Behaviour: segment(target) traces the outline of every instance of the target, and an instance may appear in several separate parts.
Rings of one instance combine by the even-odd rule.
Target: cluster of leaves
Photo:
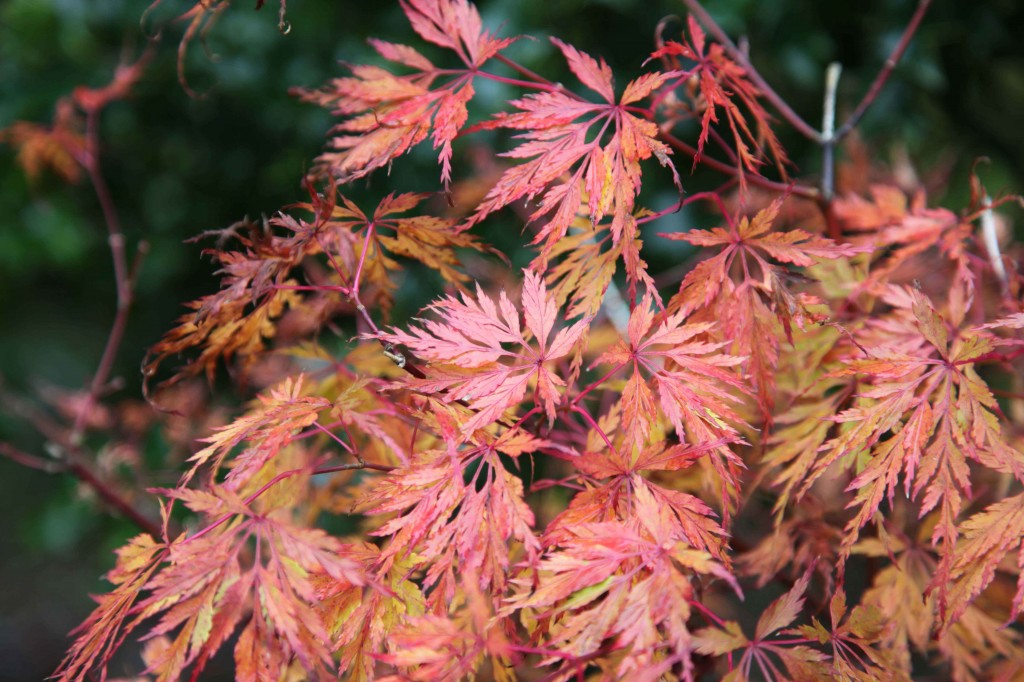
[[[1024,428],[1020,358],[1024,353],[1021,269],[983,230],[997,206],[978,183],[964,213],[928,207],[923,193],[859,178],[834,199],[795,184],[759,87],[738,54],[708,37],[693,17],[649,56],[660,65],[630,79],[619,95],[606,62],[552,38],[586,95],[534,74],[503,53],[516,41],[489,32],[468,0],[404,0],[401,5],[414,31],[452,66],[438,66],[414,47],[372,40],[385,65],[350,65],[351,75],[299,95],[341,117],[307,182],[310,197],[259,225],[238,225],[209,251],[221,266],[223,288],[199,300],[152,352],[145,374],[155,376],[172,356],[192,355],[170,382],[225,366],[268,387],[243,415],[206,438],[177,487],[152,491],[163,500],[160,533],[139,535],[119,551],[111,582],[56,674],[78,681],[106,665],[130,632],[145,632],[146,673],[165,681],[198,674],[220,649],[233,645],[237,679],[515,679],[519,671],[543,668],[547,679],[800,679],[905,680],[922,664],[964,681],[1024,676],[1024,644],[1014,622],[1024,604]],[[484,130],[513,133],[491,184],[469,205],[447,210],[420,192],[391,193],[371,211],[357,199],[357,183],[429,139],[437,153],[443,194],[468,197],[453,161],[462,137]],[[656,281],[639,228],[700,199],[720,209],[723,227],[659,234],[700,249],[689,265]],[[410,260],[440,275],[448,289],[415,320],[392,320],[393,295]],[[506,213],[525,224],[537,255],[520,274],[480,237],[477,227]],[[727,173],[738,192],[684,194],[676,159],[682,153]],[[481,78],[523,89],[505,112],[471,112]],[[74,146],[23,129],[8,132],[34,166]],[[656,212],[640,204],[644,176],[664,173],[680,190],[678,203]],[[349,519],[352,537],[334,537],[316,525],[327,514]],[[197,3],[187,39],[228,2]],[[866,575],[864,588],[845,587],[853,566]],[[694,145],[678,139],[693,121],[700,132]],[[328,347],[328,330],[357,342]],[[744,604],[768,604],[746,624]],[[708,158],[713,145],[730,161]],[[753,185],[778,194],[763,200]]]

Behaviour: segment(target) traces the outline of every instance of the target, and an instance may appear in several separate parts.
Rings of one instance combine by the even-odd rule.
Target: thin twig
[[[528,79],[537,83],[565,90],[565,88],[553,82],[541,75],[505,56],[500,53],[496,53],[495,59],[522,75]]]
[[[772,191],[787,192],[793,195],[815,200],[820,199],[821,193],[817,188],[795,183],[785,183],[771,180],[760,175],[746,175],[746,181],[751,185],[757,186]],[[659,138],[677,150],[692,156],[697,156],[697,149],[669,133],[663,131],[659,133]],[[710,157],[706,154],[700,154],[700,163],[710,168],[735,177],[739,173],[735,167],[716,159]]]
[[[30,419],[49,441],[48,448],[55,454],[52,461],[26,453],[9,445],[0,443],[0,453],[23,465],[49,472],[68,472],[87,485],[105,502],[144,531],[156,537],[160,536],[161,528],[135,508],[119,491],[98,476],[87,464],[81,442],[89,416],[108,384],[125,333],[135,285],[148,244],[140,242],[134,261],[129,265],[124,236],[112,194],[102,174],[100,160],[99,115],[106,104],[125,95],[152,55],[152,51],[148,49],[134,65],[119,67],[111,85],[101,91],[90,91],[92,98],[74,99],[85,114],[85,143],[75,159],[87,173],[101,209],[106,227],[113,264],[116,293],[117,310],[96,370],[89,382],[87,396],[78,410],[70,431],[30,408],[15,406]]]
[[[116,489],[102,479],[83,462],[83,454],[77,445],[63,438],[58,441],[50,441],[48,448],[54,452],[54,458],[50,459],[28,453],[8,443],[0,442],[0,454],[21,465],[48,473],[69,473],[88,486],[106,503],[141,530],[155,537],[160,537],[161,530],[158,524],[150,519],[138,509]]]
[[[358,455],[351,446],[335,434],[318,422],[314,422],[313,425],[317,430],[327,435],[351,454],[355,455],[358,459]],[[360,457],[358,461],[362,461]]]
[[[98,124],[99,109],[92,109],[87,112],[86,127],[86,153],[82,160],[100,205],[107,229],[115,276],[117,310],[100,360],[89,386],[89,390],[75,420],[69,440],[77,445],[81,440],[87,419],[103,391],[111,374],[126,328],[136,279],[144,256],[149,248],[146,242],[140,242],[133,265],[129,268],[125,247],[125,241],[116,207],[100,168]]]
[[[106,503],[139,528],[155,538],[161,537],[162,531],[160,525],[145,516],[117,491],[101,479],[84,464],[78,455],[70,455],[65,458],[67,463],[67,471],[94,490]]]
[[[834,140],[840,141],[853,130],[868,109],[877,98],[896,65],[897,66],[933,0],[920,0],[914,14],[904,30],[903,34],[869,88],[853,112],[835,133]]]
[[[63,442],[66,438],[67,429],[49,414],[28,401],[0,386],[0,408],[7,413],[18,417],[30,423],[45,439],[55,442]]]
[[[824,201],[830,201],[834,192],[834,161],[835,141],[834,134],[836,97],[838,84],[842,69],[842,65],[837,62],[831,62],[826,72],[822,132],[822,180],[821,187]]]
[[[12,461],[22,466],[50,473],[58,473],[66,470],[66,467],[60,462],[28,453],[6,442],[0,442],[0,454],[6,457]]]
[[[614,456],[619,457],[616,449],[607,435],[592,417],[587,410],[576,404],[570,405],[570,410],[579,414],[587,423],[601,438]]]
[[[987,195],[982,198],[982,203],[985,209],[981,214],[980,221],[984,245],[994,272],[1001,285],[1001,290],[1004,296],[1008,293],[1009,289],[1007,273],[1002,261],[996,228],[996,223],[991,200]]]
[[[149,519],[116,489],[100,478],[84,463],[85,455],[78,444],[71,442],[68,434],[63,427],[52,421],[49,416],[15,396],[0,391],[3,406],[14,414],[27,420],[48,440],[46,450],[52,454],[51,458],[30,454],[7,443],[0,442],[0,453],[18,464],[49,473],[69,473],[94,490],[101,499],[142,530],[156,537],[160,536],[159,525]]]

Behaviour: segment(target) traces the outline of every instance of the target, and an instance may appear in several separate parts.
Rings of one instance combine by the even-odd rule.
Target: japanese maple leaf
[[[387,569],[396,562],[414,556],[417,566],[426,569],[424,585],[433,587],[430,598],[433,605],[451,598],[451,592],[465,574],[472,574],[479,581],[478,588],[497,598],[504,593],[510,568],[510,555],[520,547],[525,551],[528,564],[539,555],[541,548],[533,532],[534,514],[525,501],[522,479],[504,466],[499,453],[513,458],[534,451],[545,442],[517,429],[505,430],[497,439],[479,430],[471,439],[463,435],[455,412],[446,406],[434,404],[434,423],[444,441],[444,447],[420,452],[408,466],[396,469],[378,481],[358,504],[370,514],[387,514],[398,512],[372,534],[390,538],[380,555],[380,567]],[[469,485],[463,480],[471,470],[473,482]]]
[[[146,376],[152,376],[166,358],[197,347],[201,348],[198,355],[170,381],[204,371],[211,384],[219,361],[239,358],[243,377],[258,356],[264,351],[265,341],[276,334],[278,320],[286,310],[300,305],[301,300],[288,276],[305,255],[305,246],[295,241],[258,235],[238,237],[243,248],[239,250],[206,250],[222,266],[218,272],[222,277],[220,290],[187,304],[192,311],[178,318],[178,326],[169,331],[148,353],[144,370]]]
[[[193,661],[200,669],[226,641],[251,608],[251,616],[235,646],[235,660],[240,679],[261,679],[255,670],[269,667],[269,674],[278,675],[293,657],[313,676],[324,675],[333,664],[327,646],[328,636],[321,615],[314,606],[315,591],[310,576],[315,571],[352,584],[365,585],[370,581],[357,561],[346,557],[342,543],[318,529],[301,527],[290,522],[290,511],[267,505],[254,509],[255,495],[242,499],[223,486],[212,486],[207,492],[179,489],[162,492],[173,499],[181,499],[188,507],[215,519],[203,530],[170,545],[166,563],[147,584],[148,596],[138,604],[138,620],[159,617],[151,632],[155,635],[173,635],[173,641],[153,670],[172,680]],[[255,543],[255,557],[244,558],[251,541]],[[264,659],[262,651],[277,652]]]
[[[953,322],[959,324],[973,300],[976,278],[969,248],[974,239],[974,229],[969,221],[944,208],[928,208],[924,191],[917,191],[910,199],[899,188],[887,185],[873,185],[870,189],[871,200],[852,194],[836,199],[834,206],[836,217],[855,242],[870,242],[876,250],[876,257],[869,276],[862,285],[862,289],[880,293],[896,274],[929,249],[936,248],[946,262],[933,264],[934,268],[949,267],[952,282],[947,285],[952,297],[950,311]]]
[[[98,605],[88,617],[74,632],[78,636],[53,676],[57,680],[70,681],[84,679],[89,671],[106,665],[124,634],[122,628],[140,594],[166,555],[163,544],[157,542],[148,534],[139,534],[117,550],[118,559],[115,567],[106,574],[106,579],[115,586],[112,591],[97,598]]]
[[[806,625],[787,631],[787,634],[800,634],[823,645],[832,645],[832,663],[830,673],[839,679],[860,682],[909,682],[910,678],[899,666],[892,652],[878,645],[894,625],[887,619],[881,610],[870,604],[860,604],[848,611],[846,595],[843,585],[839,585],[829,602],[830,628],[822,624],[817,618],[812,618],[812,625]]]
[[[857,385],[855,378],[847,376],[835,377],[830,372],[852,355],[858,355],[860,350],[834,326],[817,325],[795,336],[795,346],[782,356],[778,368],[780,403],[787,407],[774,415],[773,430],[767,439],[763,462],[776,470],[774,485],[779,491],[774,507],[778,532],[784,514],[791,509],[790,500],[818,459],[820,447],[831,437],[834,425],[832,418],[842,410],[854,393]],[[822,523],[823,529],[832,528],[828,523]]]
[[[197,96],[188,84],[185,73],[185,65],[188,49],[192,41],[198,38],[206,47],[205,40],[223,11],[229,8],[232,0],[196,0],[191,8],[176,18],[187,25],[178,47],[177,71],[179,84],[191,96]],[[279,0],[278,19],[278,29],[283,34],[290,32],[290,25],[286,18],[287,0]],[[153,13],[165,0],[152,0],[143,14],[142,22],[146,23],[147,16]],[[254,9],[259,10],[265,5],[265,0],[256,0]],[[163,30],[160,26],[152,30],[152,35],[157,35]]]
[[[875,572],[871,586],[864,593],[861,603],[877,609],[889,625],[882,634],[880,645],[890,652],[896,666],[908,674],[912,671],[911,654],[926,655],[933,642],[931,635],[936,618],[936,597],[926,592],[936,568],[937,561],[927,545],[926,533],[922,544],[895,534],[891,535],[879,525],[879,538],[863,538],[853,549],[854,553],[871,557],[876,561],[892,561],[889,565]]]
[[[498,419],[505,410],[521,402],[530,383],[535,382],[536,401],[553,421],[560,397],[557,389],[566,382],[544,365],[568,354],[590,323],[590,318],[581,319],[569,327],[561,329],[549,340],[558,318],[557,307],[537,274],[525,269],[522,303],[526,329],[521,327],[519,311],[503,291],[496,302],[477,287],[476,300],[464,294],[458,299],[449,295],[429,307],[442,319],[438,321],[424,321],[406,331],[395,329],[381,337],[390,342],[404,345],[417,355],[435,363],[427,367],[426,379],[406,379],[407,385],[421,391],[432,393],[444,392],[447,401],[465,401],[476,413],[462,427],[464,432],[469,433]],[[517,350],[507,350],[504,345],[514,346]],[[537,344],[536,348],[529,342],[531,337]]]
[[[790,163],[774,131],[773,121],[760,102],[760,91],[749,79],[744,68],[729,58],[721,44],[708,44],[704,31],[692,15],[686,21],[690,40],[683,36],[683,42],[669,41],[652,54],[650,58],[661,58],[676,70],[668,74],[676,83],[696,81],[699,97],[693,96],[693,113],[701,113],[701,129],[694,165],[698,163],[710,134],[712,124],[719,123],[719,111],[724,114],[733,138],[740,180],[744,183],[744,170],[757,173],[767,157],[772,158],[779,172],[786,178],[785,166]],[[752,130],[738,103],[742,104],[754,119],[756,130]],[[686,69],[681,68],[680,58],[696,63]]]
[[[201,467],[212,460],[213,466],[210,476],[214,476],[230,452],[244,441],[247,446],[232,460],[232,468],[226,479],[226,485],[236,490],[258,472],[273,457],[292,442],[298,431],[315,423],[320,413],[331,406],[331,401],[321,396],[307,396],[303,394],[303,381],[301,375],[297,380],[287,379],[279,386],[270,390],[267,396],[258,396],[260,405],[233,423],[219,429],[216,435],[203,439],[209,445],[196,453],[188,460],[194,464],[181,481],[184,486]]]
[[[959,619],[978,595],[994,580],[997,570],[1009,552],[1017,552],[1017,591],[1013,598],[1008,622],[1014,622],[1024,607],[1024,527],[1024,494],[1018,494],[995,503],[964,521],[960,527],[960,535],[954,551],[950,576],[955,583],[949,591],[941,590],[941,616],[944,629]],[[936,572],[934,576],[938,579],[946,577],[940,572]],[[933,588],[942,586],[932,584]]]
[[[760,588],[777,579],[787,579],[780,576],[788,565],[787,578],[793,580],[809,568],[814,568],[826,585],[832,584],[833,576],[834,554],[832,547],[838,544],[840,532],[826,517],[824,503],[809,497],[801,500],[801,504],[793,507],[791,516],[781,521],[776,520],[774,531],[764,536],[758,544],[738,556],[737,561],[741,575],[756,577],[756,586]]]
[[[976,371],[975,364],[986,359],[1000,342],[983,328],[960,330],[952,327],[934,309],[927,298],[915,290],[908,290],[911,323],[921,341],[914,352],[883,347],[869,348],[870,357],[850,360],[833,375],[864,377],[869,385],[859,393],[862,402],[833,418],[840,424],[850,424],[822,446],[823,454],[817,461],[800,489],[801,495],[836,460],[858,468],[848,490],[857,493],[849,506],[859,509],[847,526],[844,553],[855,542],[860,529],[870,520],[886,496],[891,502],[902,475],[906,497],[915,499],[922,494],[921,516],[938,507],[940,515],[932,536],[933,544],[943,540],[943,553],[952,552],[957,535],[956,520],[965,498],[971,498],[970,461],[1021,478],[1024,474],[1024,458],[1003,441],[996,412],[997,402]]]
[[[134,63],[121,63],[116,67],[113,78],[107,85],[97,88],[91,88],[83,86],[76,87],[72,93],[72,98],[77,106],[87,113],[94,113],[106,107],[113,102],[128,98],[145,71],[155,51],[151,47],[146,49]]]
[[[83,134],[93,124],[83,120],[83,113],[91,119],[112,102],[127,98],[149,63],[154,51],[148,48],[133,64],[119,63],[110,84],[97,88],[77,86],[70,95],[56,101],[53,125],[43,125],[26,121],[15,121],[8,127],[0,130],[0,143],[8,143],[17,150],[19,163],[30,181],[35,181],[44,168],[50,168],[69,183],[75,183],[81,178],[83,169],[95,168],[99,151],[95,138]]]
[[[566,316],[570,318],[580,315],[596,315],[604,302],[606,293],[616,271],[621,250],[615,247],[605,248],[606,243],[611,240],[607,235],[602,238],[597,237],[597,226],[590,228],[589,219],[578,216],[572,227],[579,227],[580,231],[567,234],[553,246],[548,256],[556,262],[547,270],[545,278],[555,299],[567,307]]]
[[[641,255],[643,241],[640,237],[640,220],[651,215],[649,211],[637,208],[620,226],[625,229],[620,235],[613,234],[612,227],[615,220],[606,216],[602,221],[595,223],[589,218],[586,198],[584,198],[568,233],[554,244],[547,252],[537,255],[529,266],[538,271],[544,271],[546,280],[559,305],[566,305],[568,319],[581,315],[595,315],[602,306],[612,301],[606,296],[620,262],[624,269],[627,284],[623,298],[635,301],[638,291],[644,291],[652,296],[659,307],[663,307],[656,283],[648,271],[648,265]],[[622,309],[625,315],[626,306],[623,300]]]
[[[900,526],[889,522],[879,525],[879,537],[862,539],[853,552],[873,557],[875,562],[892,562],[875,572],[872,584],[862,597],[862,604],[878,611],[886,625],[873,649],[888,655],[890,669],[898,669],[908,676],[913,672],[912,655],[938,658],[949,665],[951,680],[973,680],[996,674],[991,663],[1019,647],[1020,634],[989,611],[991,603],[982,606],[972,601],[995,575],[994,571],[1007,550],[1016,549],[1021,533],[1020,497],[1012,497],[991,506],[962,524],[957,545],[953,583],[946,592],[945,601],[938,600],[937,580],[950,580],[948,572],[943,572],[933,549],[927,545],[929,522],[918,525],[917,538],[908,538],[897,532],[890,534],[884,530],[886,526]],[[1007,596],[998,600],[1019,605],[1019,598],[1012,600]],[[887,515],[888,519],[898,518],[898,513]],[[853,626],[855,618],[851,615],[848,623]]]
[[[812,316],[805,306],[819,301],[814,297],[789,292],[788,282],[799,277],[786,266],[808,267],[823,259],[831,260],[853,256],[871,248],[844,244],[798,229],[783,232],[770,230],[784,199],[780,198],[751,218],[743,217],[739,222],[729,219],[728,230],[722,227],[661,235],[669,239],[686,241],[697,246],[722,248],[719,253],[699,263],[681,282],[679,292],[669,301],[669,309],[688,312],[705,309],[704,317],[718,320],[723,337],[732,342],[733,354],[747,356],[746,369],[757,390],[758,401],[767,419],[771,416],[779,342],[779,324],[792,343],[792,323],[802,326]],[[732,278],[737,269],[743,278],[735,283]]]
[[[364,284],[374,289],[373,297],[386,314],[391,307],[394,291],[397,287],[393,277],[403,268],[395,257],[415,260],[436,272],[447,282],[460,286],[470,279],[461,271],[456,249],[462,248],[480,250],[484,248],[474,236],[457,230],[453,221],[428,215],[403,216],[427,198],[426,194],[408,193],[397,194],[392,193],[383,198],[370,217],[345,195],[339,195],[340,203],[331,202],[325,205],[303,204],[299,206],[315,213],[318,219],[314,225],[290,222],[288,226],[294,230],[311,232],[319,248],[327,253],[330,264],[347,284],[347,288],[358,293]],[[368,305],[371,299],[363,298]]]
[[[849,257],[871,250],[867,247],[840,243],[799,229],[772,231],[772,225],[778,216],[784,198],[778,198],[751,218],[743,217],[738,223],[729,219],[729,228],[716,227],[711,230],[690,230],[686,232],[659,235],[668,239],[685,241],[697,246],[723,248],[718,254],[702,262],[685,277],[670,307],[690,310],[707,305],[719,295],[722,286],[737,261],[748,286],[755,286],[767,294],[771,294],[789,280],[786,264],[802,267],[813,265],[820,259],[835,259]],[[776,310],[777,315],[792,317],[797,311]],[[760,283],[755,275],[760,275]]]
[[[772,682],[785,679],[819,679],[825,676],[827,656],[807,646],[780,639],[777,643],[770,638],[799,617],[804,607],[804,597],[812,572],[808,569],[789,591],[768,605],[756,623],[754,638],[750,639],[744,634],[739,624],[732,621],[726,621],[719,627],[704,628],[694,633],[693,638],[696,651],[705,655],[720,656],[736,651],[743,651],[740,660],[733,668],[732,658],[729,659],[730,671],[723,679],[733,682],[745,682],[751,679],[754,666],[767,681]],[[785,676],[780,672],[774,659],[781,661],[790,676]]]
[[[621,396],[622,416],[628,446],[642,450],[647,444],[656,415],[655,400],[651,385],[656,387],[662,413],[670,420],[680,440],[687,440],[687,430],[700,443],[726,438],[738,439],[737,431],[729,423],[737,424],[743,422],[731,407],[739,400],[730,390],[744,390],[743,382],[730,370],[744,360],[719,351],[729,343],[706,341],[706,333],[715,325],[711,323],[685,324],[686,310],[667,316],[657,316],[653,308],[653,299],[649,294],[632,310],[627,328],[628,340],[620,340],[597,359],[594,364],[610,364],[621,368],[630,364],[632,371]]]
[[[185,65],[188,49],[192,41],[198,36],[205,36],[215,23],[221,12],[228,8],[231,0],[197,0],[191,8],[178,16],[176,20],[187,24],[178,47],[177,72],[180,85],[190,96],[195,96],[195,92],[189,87],[185,73]],[[142,20],[144,24],[149,14],[154,12],[165,0],[152,0],[143,14]],[[285,0],[281,0],[283,9]]]
[[[321,573],[314,575],[313,580],[321,613],[340,657],[339,672],[344,673],[344,679],[354,682],[367,682],[380,678],[374,673],[378,655],[385,649],[385,642],[390,641],[388,635],[408,619],[423,615],[425,608],[424,595],[412,577],[416,562],[415,556],[393,563],[386,569],[380,569],[380,550],[371,543],[361,542],[344,546],[345,555],[361,564],[383,589],[365,589],[363,585]]]
[[[722,579],[739,593],[739,587],[731,573],[707,552],[696,550],[674,536],[664,516],[656,511],[656,503],[648,488],[639,484],[635,489],[639,508],[652,514],[639,514],[629,520],[574,524],[541,561],[536,576],[527,575],[517,581],[521,590],[508,601],[507,612],[531,608],[548,623],[543,629],[549,647],[559,653],[549,660],[567,659],[561,672],[573,671],[575,658],[594,654],[608,638],[629,652],[616,668],[619,677],[649,667],[655,663],[654,651],[662,647],[685,669],[691,669],[688,622],[694,591],[690,576],[701,574]]]
[[[468,120],[467,104],[475,93],[473,82],[480,66],[516,39],[499,39],[484,30],[476,7],[465,0],[406,0],[400,3],[414,30],[425,40],[455,52],[464,65],[464,69],[441,69],[412,47],[375,40],[368,41],[383,58],[412,70],[411,75],[397,75],[382,67],[361,65],[351,66],[353,77],[335,79],[319,91],[298,91],[302,98],[329,108],[346,119],[334,128],[340,133],[329,143],[337,151],[324,153],[319,159],[321,166],[344,182],[356,179],[386,165],[432,134],[434,148],[440,150],[441,178],[447,189],[451,179],[452,142]],[[438,79],[445,79],[442,85],[435,84]]]
[[[265,340],[276,335],[277,320],[287,308],[316,312],[317,298],[303,297],[307,291],[329,296],[326,306],[341,293],[347,297],[370,290],[361,301],[366,305],[375,304],[386,316],[392,305],[395,273],[403,268],[398,258],[416,260],[440,274],[443,279],[461,287],[469,278],[461,271],[456,249],[484,249],[474,236],[457,231],[452,221],[425,215],[402,216],[422,202],[426,195],[410,193],[386,195],[369,217],[331,184],[322,196],[309,186],[312,202],[294,205],[315,214],[311,222],[283,212],[266,222],[275,232],[254,230],[250,236],[227,231],[242,244],[240,250],[207,250],[221,265],[221,290],[189,304],[196,312],[181,316],[180,323],[153,348],[146,366],[147,375],[154,373],[164,359],[197,346],[202,347],[198,357],[178,376],[204,371],[211,382],[219,360],[238,357],[245,371],[264,350]],[[312,257],[324,258],[341,281],[329,279],[311,265]],[[309,284],[297,284],[295,278],[304,272]]]
[[[628,463],[610,453],[600,456],[590,452],[573,459],[586,476],[583,480],[587,487],[575,495],[567,508],[549,523],[543,538],[544,544],[551,547],[574,535],[574,528],[580,524],[597,522],[642,520],[646,525],[657,525],[659,535],[681,541],[698,550],[706,551],[728,567],[729,557],[725,549],[726,532],[715,518],[713,510],[702,500],[692,495],[653,483],[639,475],[641,471],[675,471],[687,468],[712,448],[705,446],[695,447],[678,445],[670,447],[650,447],[634,460]],[[595,479],[606,479],[597,484],[593,483]]]
[[[467,227],[476,224],[498,209],[524,198],[529,201],[540,195],[539,205],[529,216],[530,222],[548,218],[534,238],[534,243],[543,243],[540,266],[575,218],[584,196],[590,221],[597,224],[606,215],[613,216],[610,228],[615,244],[624,237],[633,238],[633,231],[629,223],[642,180],[641,162],[655,156],[662,165],[669,167],[678,186],[678,175],[669,159],[670,147],[657,139],[657,124],[631,113],[630,107],[656,90],[668,77],[664,73],[648,73],[628,84],[617,103],[614,98],[612,75],[607,64],[553,38],[552,42],[560,49],[576,77],[604,101],[592,103],[559,87],[529,95],[511,103],[520,112],[499,114],[484,128],[506,128],[523,132],[518,137],[526,141],[503,156],[526,161],[506,171],[466,223]]]
[[[503,628],[502,620],[494,617],[490,598],[480,590],[472,570],[466,570],[466,578],[451,604],[458,605],[457,611],[448,606],[446,615],[423,614],[410,618],[390,634],[388,641],[390,653],[379,656],[380,660],[404,670],[405,674],[379,678],[383,682],[451,680],[473,678],[486,656],[492,660],[493,678],[498,682],[513,682],[517,678],[510,668],[514,651]]]
[[[237,677],[245,681],[279,677],[294,659],[313,677],[323,677],[332,665],[326,628],[313,602],[315,594],[310,574],[318,572],[349,584],[364,586],[370,581],[358,562],[345,556],[345,546],[322,531],[292,524],[289,511],[264,504],[258,510],[252,507],[257,495],[243,499],[224,486],[212,486],[206,490],[175,489],[158,491],[212,520],[201,531],[158,545],[145,535],[135,539],[122,551],[118,568],[108,576],[118,585],[86,623],[88,629],[61,668],[62,679],[80,679],[94,662],[104,667],[109,656],[108,638],[122,638],[142,623],[150,621],[149,637],[168,636],[167,645],[150,661],[148,670],[167,680],[177,679],[189,665],[195,676],[225,643],[248,614],[250,619],[234,646]],[[125,626],[121,622],[128,613],[134,618]]]

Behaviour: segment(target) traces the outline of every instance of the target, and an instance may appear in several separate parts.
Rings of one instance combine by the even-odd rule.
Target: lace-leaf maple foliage
[[[1017,263],[985,246],[979,227],[995,206],[981,191],[963,213],[928,207],[923,195],[861,180],[832,197],[796,181],[768,110],[773,99],[736,51],[692,17],[672,36],[668,30],[620,91],[606,62],[556,38],[551,42],[584,91],[545,79],[504,54],[516,39],[490,31],[468,0],[403,0],[400,4],[413,30],[440,55],[430,60],[416,47],[371,39],[382,60],[299,95],[341,118],[307,182],[310,196],[260,225],[239,226],[210,251],[221,265],[222,290],[199,300],[154,349],[145,371],[151,378],[174,356],[192,353],[177,377],[226,367],[267,387],[242,415],[206,438],[177,487],[155,490],[164,511],[161,535],[139,534],[119,551],[108,592],[80,628],[56,678],[88,680],[131,635],[147,640],[143,674],[170,681],[198,675],[218,651],[231,648],[238,680],[323,679],[381,680],[504,679],[620,679],[909,679],[918,667],[965,680],[1024,676],[1024,644],[1015,621],[1024,603],[1021,550],[1024,421],[1021,417],[1021,274]],[[358,179],[389,183],[383,172],[424,142],[436,149],[442,194],[462,198],[461,141],[485,130],[496,143],[496,171],[473,205],[450,208],[429,198],[438,178],[394,190],[370,213]],[[400,271],[412,262],[439,275],[447,290],[413,320],[393,318],[394,292],[409,283]],[[702,199],[719,209],[724,226],[641,237],[640,228]],[[493,221],[518,224],[536,256],[523,271],[501,259],[479,228]],[[725,174],[737,191],[687,193],[677,169],[682,154]],[[696,246],[697,258],[661,277],[648,260],[664,238]],[[66,160],[20,127],[8,134],[32,166],[50,162],[67,175]],[[483,79],[520,90],[503,111],[477,111],[476,86]],[[651,177],[680,190],[678,202],[657,212],[641,204]],[[327,514],[347,518],[351,535],[338,538],[317,526]],[[187,40],[204,15],[225,3],[197,4]]]

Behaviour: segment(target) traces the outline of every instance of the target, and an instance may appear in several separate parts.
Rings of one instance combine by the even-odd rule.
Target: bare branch
[[[821,194],[817,188],[796,183],[786,183],[772,180],[756,174],[745,175],[745,179],[749,184],[772,191],[787,192],[794,195],[816,200],[820,198]],[[691,156],[697,156],[697,149],[669,133],[662,131],[658,137],[675,149]],[[732,176],[739,175],[737,168],[721,161],[710,157],[706,154],[700,154],[700,163],[708,167]]]
[[[12,461],[22,466],[50,473],[55,473],[67,470],[60,462],[28,453],[6,442],[0,442],[0,454],[6,457]]]
[[[823,111],[822,138],[823,157],[822,180],[821,186],[824,200],[828,201],[832,198],[834,190],[834,151],[835,143],[834,134],[836,93],[842,69],[841,63],[833,62],[829,66],[826,72],[826,78]]]
[[[148,250],[147,242],[140,242],[133,265],[129,267],[125,246],[125,241],[115,203],[100,169],[98,122],[100,108],[87,111],[86,128],[86,152],[83,164],[92,184],[103,214],[108,234],[108,242],[112,255],[115,278],[117,309],[100,361],[89,385],[88,395],[77,415],[71,432],[70,441],[76,444],[80,442],[89,414],[102,393],[112,371],[126,329],[136,281],[142,261]]]
[[[920,0],[914,14],[905,29],[899,41],[890,54],[882,68],[854,111],[837,131],[833,137],[837,141],[841,140],[852,131],[869,108],[874,102],[884,86],[896,65],[898,64],[910,43],[930,5],[933,0]]]
[[[1008,276],[1003,263],[997,236],[996,223],[991,200],[986,194],[982,201],[984,208],[980,217],[980,224],[982,229],[983,241],[993,270],[1000,283],[1002,292],[1004,296],[1008,294],[1009,290]]]
[[[68,471],[95,491],[100,497],[105,502],[120,514],[142,530],[155,538],[161,537],[162,531],[160,525],[145,516],[117,491],[106,482],[101,479],[85,465],[77,455],[71,455],[66,458]]]

